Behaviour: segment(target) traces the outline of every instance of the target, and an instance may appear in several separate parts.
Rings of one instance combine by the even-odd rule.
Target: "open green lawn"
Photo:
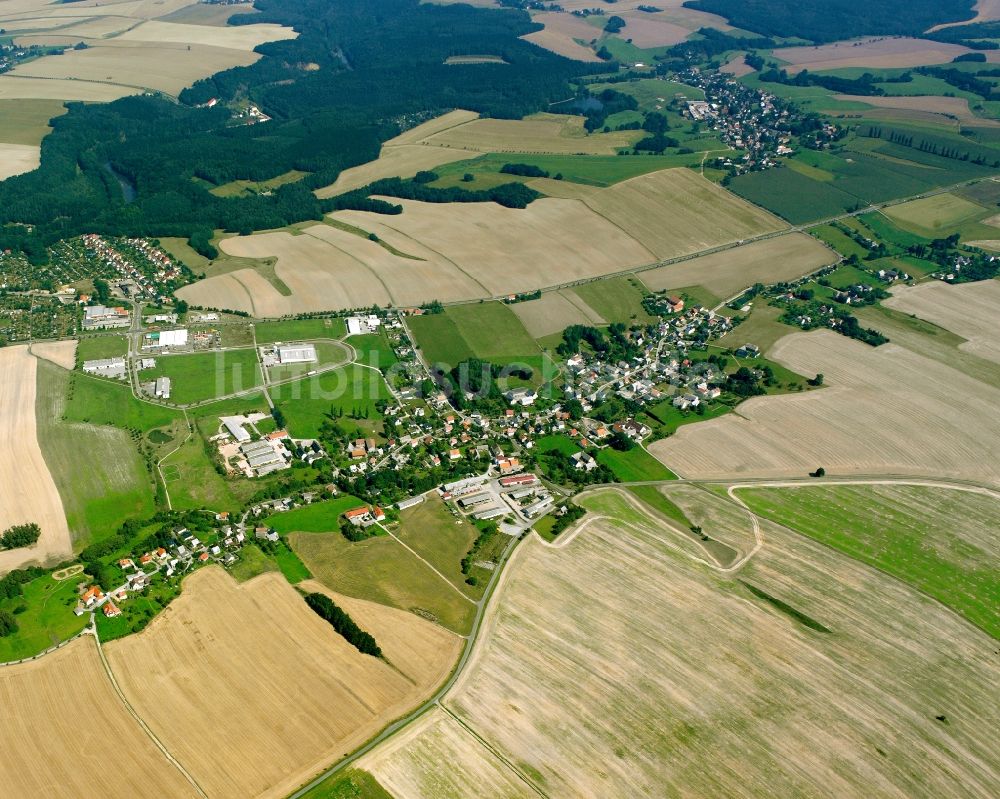
[[[546,453],[555,451],[570,456],[581,450],[575,440],[566,435],[556,434],[549,434],[538,438],[535,442],[535,450],[539,453]]]
[[[643,421],[654,429],[655,433],[661,436],[671,434],[684,425],[719,417],[731,411],[731,406],[720,403],[714,403],[708,406],[702,405],[706,409],[702,414],[692,411],[682,411],[672,405],[672,399],[667,399],[656,405],[649,407],[648,412],[644,412],[640,421]]]
[[[760,299],[753,303],[752,309],[742,322],[717,343],[730,350],[735,350],[748,343],[757,345],[765,355],[777,340],[791,333],[796,332],[796,328],[791,327],[778,321],[782,312],[780,308],[766,304],[766,300]]]
[[[684,99],[697,100],[703,100],[705,96],[704,91],[699,88],[678,82],[650,78],[622,83],[593,84],[590,88],[592,93],[599,93],[605,89],[611,89],[635,97],[643,111],[651,111],[668,103],[678,94],[683,95]]]
[[[58,488],[74,543],[81,546],[113,534],[126,519],[149,516],[154,511],[154,484],[139,452],[137,435],[115,427],[63,421],[67,389],[73,378],[67,371],[45,361],[39,361],[37,374],[38,386],[36,409],[39,442],[47,465]],[[86,452],[87,468],[80,468]]]
[[[249,481],[228,480],[219,474],[208,454],[206,440],[218,428],[218,419],[205,419],[198,422],[192,436],[186,440],[187,428],[183,423],[178,424],[173,435],[173,441],[164,447],[169,451],[179,446],[162,464],[165,485],[175,509],[184,510],[207,508],[216,511],[235,508],[241,503],[234,490],[237,486],[260,488]]]
[[[255,544],[249,544],[239,551],[239,560],[229,568],[230,574],[239,582],[244,582],[266,572],[278,571],[278,566],[274,559],[269,557]]]
[[[0,99],[0,142],[13,144],[38,145],[50,129],[48,121],[67,112],[62,100],[25,99]]]
[[[756,512],[892,575],[944,603],[995,637],[1000,639],[1000,562],[992,535],[1000,524],[1000,503],[991,497],[966,491],[920,486],[819,486],[740,489],[739,496]]]
[[[343,495],[327,500],[314,502],[286,512],[277,513],[267,518],[266,523],[282,534],[297,532],[322,533],[339,531],[342,514],[346,511],[366,504],[361,500],[351,495]]]
[[[170,402],[178,404],[196,403],[251,389],[262,383],[256,352],[252,349],[243,349],[214,352],[164,356],[156,357],[156,367],[143,373],[143,380],[151,380],[163,376],[171,378],[171,391]]]
[[[80,362],[118,357],[124,357],[128,349],[128,343],[125,336],[117,334],[83,336],[79,341],[77,349],[77,360]]]
[[[827,244],[839,253],[847,257],[855,255],[862,259],[869,254],[868,249],[857,242],[844,232],[833,225],[822,225],[809,230],[809,233]]]
[[[353,364],[296,381],[272,388],[270,393],[274,402],[284,415],[290,432],[297,438],[316,437],[323,422],[329,420],[331,411],[344,414],[337,419],[343,428],[350,430],[358,427],[370,432],[381,431],[381,418],[375,402],[391,398],[384,380],[377,371]]]
[[[630,482],[677,479],[675,475],[654,457],[637,445],[633,450],[621,451],[608,447],[601,450],[597,457],[598,463],[608,467],[621,482]]]
[[[306,566],[320,582],[335,591],[416,613],[460,634],[468,632],[475,614],[475,605],[457,589],[426,565],[398,541],[388,535],[381,535],[358,542],[349,542],[339,533],[295,533],[290,536],[291,547],[301,558]]]
[[[931,238],[944,237],[967,222],[980,220],[992,214],[991,210],[954,194],[943,193],[886,208],[885,213],[900,227]]]
[[[384,789],[370,773],[357,769],[352,768],[337,773],[303,795],[303,799],[393,799],[392,795]]]
[[[137,400],[132,395],[128,385],[80,374],[73,374],[70,379],[64,413],[67,420],[87,422],[97,425],[112,425],[125,429],[144,431],[169,425],[182,416],[179,411]]]
[[[515,176],[500,174],[500,168],[514,159],[519,163],[530,164],[546,171],[553,177],[560,173],[566,181],[595,186],[608,186],[633,177],[668,168],[697,167],[703,158],[699,151],[688,154],[670,155],[556,155],[534,154],[489,154],[466,161],[462,161],[434,168],[440,179],[432,185],[436,187],[461,186],[472,189],[480,189],[519,179]],[[473,183],[461,182],[466,173],[474,175]]]
[[[84,628],[89,618],[88,614],[78,617],[72,612],[77,603],[76,584],[85,579],[80,575],[61,581],[55,581],[48,573],[23,586],[23,596],[0,600],[0,608],[13,613],[19,628],[17,632],[8,636],[0,637],[0,662],[17,660],[34,655],[74,635]]]
[[[621,322],[627,325],[636,324],[650,324],[658,321],[658,318],[648,314],[642,306],[642,299],[646,292],[645,288],[637,277],[615,277],[583,284],[571,290],[608,322]]]
[[[351,336],[345,341],[356,351],[356,361],[367,366],[371,366],[380,370],[386,370],[396,363],[397,359],[385,332],[384,331],[377,333]]]
[[[477,577],[481,577],[477,586],[468,585],[461,570],[461,562],[475,541],[478,531],[472,523],[455,517],[437,496],[431,495],[418,505],[401,511],[398,537],[417,552],[462,591],[476,599],[482,596],[488,577],[481,569],[472,569]]]
[[[505,303],[491,301],[449,307],[442,314],[430,314],[412,318],[409,323],[424,355],[430,363],[443,363],[451,367],[471,357],[477,357],[500,365],[518,362],[526,363],[537,370],[542,364],[542,352],[537,343],[526,330],[520,320]]]
[[[258,345],[280,341],[285,342],[307,341],[321,339],[341,339],[346,333],[346,325],[343,318],[336,317],[325,319],[303,319],[257,322],[253,326]]]
[[[626,489],[644,503],[660,513],[667,518],[686,528],[690,528],[693,524],[684,511],[663,493],[658,486],[631,486]]]

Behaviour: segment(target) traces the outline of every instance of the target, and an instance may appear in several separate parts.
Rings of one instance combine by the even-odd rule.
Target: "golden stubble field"
[[[35,522],[41,527],[41,535],[35,546],[13,550],[0,550],[0,575],[29,563],[55,562],[72,554],[71,538],[61,500],[55,483],[43,458],[38,442],[35,409],[37,362],[26,346],[0,348],[0,487],[0,532],[12,525]]]
[[[432,203],[384,198],[404,208],[398,216],[346,210],[330,215],[332,222],[352,226],[354,233],[329,225],[313,225],[296,234],[281,231],[224,239],[220,246],[228,255],[259,259],[276,257],[275,274],[292,293],[283,294],[251,267],[211,277],[180,289],[178,296],[195,304],[268,316],[379,305],[412,306],[432,300],[457,301],[504,296],[613,274],[785,228],[785,223],[686,169],[669,169],[621,182],[612,187],[583,192],[576,198],[541,198],[524,209],[508,209],[494,203]],[[723,264],[722,271],[732,275],[737,271]],[[375,234],[383,244],[369,240],[367,234]]]
[[[913,287],[901,287],[893,290],[893,296],[882,303],[889,308],[927,320],[966,339],[966,343],[959,344],[959,350],[1000,363],[1000,282],[992,280],[950,286],[936,280]]]
[[[1000,127],[999,121],[975,116],[971,110],[967,98],[929,95],[882,97],[850,95],[834,95],[833,99],[848,102],[860,102],[879,108],[908,111],[915,111],[952,118],[959,122],[982,127]]]
[[[472,661],[443,703],[461,721],[458,726],[438,715],[413,737],[388,742],[360,762],[399,797],[464,797],[460,776],[506,770],[509,789],[497,795],[521,796],[516,783],[526,780],[549,796],[757,796],[989,797],[1000,787],[1000,754],[987,711],[999,675],[992,639],[912,589],[809,540],[764,523],[765,545],[737,576],[826,625],[831,633],[813,631],[754,596],[737,580],[699,563],[676,545],[683,539],[644,517],[616,491],[604,491],[584,501],[596,515],[561,550],[529,538],[514,557],[490,609]],[[693,516],[699,502],[726,502],[701,492],[670,497]]]
[[[540,299],[511,304],[510,308],[521,321],[532,337],[539,338],[563,331],[567,327],[575,324],[592,325],[608,324],[606,320],[572,291],[545,292]]]
[[[718,297],[727,298],[758,282],[773,283],[794,279],[837,261],[838,256],[815,238],[803,233],[792,233],[748,244],[728,250],[641,272],[638,276],[650,290],[657,291],[700,285]]]
[[[133,0],[115,3],[84,2],[54,5],[36,0],[17,2],[10,0],[0,5],[0,29],[12,25],[20,34],[16,40],[19,45],[73,45],[84,41],[88,49],[40,58],[17,66],[0,80],[0,97],[106,100],[148,89],[173,95],[200,78],[228,68],[252,64],[261,56],[251,51],[259,44],[295,37],[293,30],[270,24],[232,26],[185,24],[161,20],[198,3],[193,0]]]
[[[156,746],[130,714],[114,690],[100,662],[94,639],[85,636],[36,661],[0,669],[0,704],[3,722],[0,726],[0,783],[5,797],[76,797],[93,796],[198,797],[195,789]]]
[[[825,388],[806,394],[754,398],[740,405],[736,413],[680,429],[675,435],[652,444],[648,450],[684,478],[801,477],[822,465],[830,475],[859,474],[890,474],[967,479],[1000,485],[1000,466],[994,454],[1000,450],[1000,426],[995,425],[994,410],[1000,403],[1000,389],[922,354],[891,343],[874,348],[828,331],[792,334],[775,343],[768,357],[803,375],[825,374]]]
[[[327,765],[350,752],[386,724],[415,705],[446,677],[458,653],[461,639],[411,615],[358,600],[335,596],[335,601],[378,640],[390,664],[359,653],[305,605],[298,593],[279,574],[269,573],[238,586],[221,568],[202,569],[186,580],[183,594],[144,632],[106,645],[106,652],[113,671],[126,696],[151,729],[211,797],[282,797]]]
[[[796,47],[780,48],[773,51],[775,57],[788,63],[787,69],[789,73],[796,73],[804,69],[815,71],[856,67],[883,68],[901,68],[948,63],[958,56],[972,51],[963,46],[907,37],[871,37],[866,39],[842,41],[813,47]],[[987,61],[994,60],[988,53]]]

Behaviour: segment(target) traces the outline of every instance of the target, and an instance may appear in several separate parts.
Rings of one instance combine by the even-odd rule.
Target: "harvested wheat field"
[[[879,68],[903,68],[948,63],[956,57],[972,51],[963,46],[907,37],[880,37],[855,40],[843,41],[812,47],[793,47],[774,49],[773,56],[787,62],[786,70],[793,75],[804,69],[815,71],[860,67]]]
[[[773,283],[794,279],[837,261],[837,255],[813,237],[802,233],[792,233],[786,235],[755,242],[728,250],[641,272],[638,276],[650,290],[657,291],[700,285],[718,297],[727,298],[758,282]]]
[[[0,180],[34,170],[40,165],[40,147],[36,145],[0,143]]]
[[[140,89],[134,87],[120,86],[90,81],[76,80],[52,80],[37,78],[25,78],[15,77],[9,74],[0,75],[0,99],[44,99],[92,102],[110,102],[128,95],[139,93]]]
[[[971,19],[964,21],[942,24],[929,29],[930,32],[953,26],[962,25],[1000,20],[1000,0],[976,0],[973,10],[975,11],[975,16]]]
[[[881,108],[921,111],[953,118],[960,122],[983,127],[1000,127],[1000,121],[978,117],[970,109],[968,100],[964,98],[927,95],[885,97],[846,95],[834,95],[833,99],[846,102],[858,102]]]
[[[577,200],[539,199],[524,209],[508,209],[493,203],[468,203],[440,204],[393,200],[403,206],[403,214],[395,216],[350,211],[336,213],[333,218],[376,233],[388,243],[407,253],[418,254],[421,246],[437,253],[487,289],[485,296],[499,296],[616,272],[655,261],[655,255],[614,223],[593,212],[585,203]]]
[[[37,438],[35,410],[37,360],[30,354],[27,346],[0,348],[0,485],[4,486],[0,506],[0,530],[22,523],[37,523],[41,529],[41,535],[36,544],[28,548],[0,551],[0,575],[29,563],[55,562],[72,554],[71,539],[59,493],[42,455]]]
[[[716,185],[691,170],[682,168],[662,170],[621,182],[583,199],[588,206],[639,241],[660,259],[667,259],[786,228],[787,223]]]
[[[582,19],[566,13],[550,12],[532,14],[532,21],[544,25],[544,29],[526,35],[520,38],[564,57],[587,62],[600,62],[595,52],[588,46],[589,42],[599,37],[601,33],[599,29],[590,25]]]
[[[65,340],[60,341],[37,343],[31,345],[31,354],[37,357],[51,362],[67,370],[72,370],[76,364],[76,356],[77,340]]]
[[[993,640],[912,588],[809,540],[764,522],[764,546],[734,579],[698,562],[673,545],[672,534],[637,511],[618,491],[605,491],[583,501],[596,515],[560,549],[529,538],[513,557],[490,608],[472,660],[443,703],[485,744],[474,754],[458,731],[433,719],[413,738],[379,747],[361,763],[401,797],[463,796],[463,769],[486,774],[485,760],[534,786],[548,796],[756,796],[989,797],[1000,789],[1000,751],[988,706],[999,678]],[[820,629],[813,629],[750,592],[740,579],[791,606]],[[674,499],[693,517],[698,494]]]
[[[419,143],[428,137],[479,118],[479,114],[475,112],[459,109],[450,112],[431,119],[421,124],[407,130],[392,139],[385,142],[384,147],[391,147]]]
[[[184,591],[144,632],[109,644],[106,649],[110,665],[126,696],[164,744],[188,768],[209,796],[239,799],[258,796],[282,797],[321,769],[351,751],[393,719],[414,706],[445,678],[459,652],[459,638],[408,614],[341,597],[336,598],[361,627],[373,633],[391,664],[359,653],[305,605],[298,593],[277,573],[267,573],[240,586],[223,570],[213,567],[200,570],[185,580]]]
[[[755,71],[750,65],[746,63],[745,54],[739,53],[731,58],[728,62],[721,67],[720,71],[731,75],[737,78],[750,74]]]
[[[0,778],[4,795],[12,797],[134,796],[163,797],[198,797],[196,790],[139,726],[115,692],[101,664],[93,638],[85,636],[36,661],[0,669],[0,705],[3,709],[3,722],[0,726]]]
[[[888,307],[927,320],[968,340],[959,345],[959,349],[989,360],[1000,362],[1000,282],[992,280],[950,286],[936,280],[913,287],[901,287],[893,291],[893,296],[882,303]]]
[[[634,46],[641,48],[653,48],[677,44],[684,41],[691,33],[690,29],[645,12],[634,11],[625,13],[626,27],[618,34],[622,39],[630,40]]]
[[[829,474],[889,474],[968,479],[1000,485],[1000,465],[994,455],[1000,448],[1000,426],[995,425],[993,410],[1000,405],[1000,387],[982,382],[940,362],[890,343],[875,349],[827,330],[788,335],[773,346],[768,357],[801,374],[824,373],[825,388],[806,394],[752,399],[740,405],[735,414],[681,428],[675,435],[650,445],[650,452],[685,478],[800,477],[822,465]]]
[[[535,338],[539,338],[563,331],[566,327],[577,324],[593,326],[608,324],[602,317],[573,292],[547,292],[539,299],[511,304],[510,308],[520,320],[530,335]]]
[[[482,118],[473,120],[430,135],[420,140],[421,144],[434,147],[453,148],[483,153],[497,152],[613,155],[621,148],[630,146],[643,134],[633,131],[588,134],[584,127],[584,117],[539,113],[521,120]]]
[[[359,761],[359,767],[372,774],[395,799],[414,799],[421,797],[440,799],[466,799],[473,784],[476,794],[493,799],[533,799],[537,796],[526,783],[494,756],[468,731],[441,709],[435,708]]]
[[[119,41],[133,41],[153,43],[203,45],[249,51],[264,43],[295,38],[297,34],[290,28],[275,24],[244,24],[236,26],[209,26],[181,24],[159,21],[146,21],[117,37]]]

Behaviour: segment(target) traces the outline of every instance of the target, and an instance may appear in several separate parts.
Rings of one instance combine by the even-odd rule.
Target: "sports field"
[[[392,664],[360,653],[310,610],[282,576],[270,572],[240,586],[219,568],[201,569],[186,580],[183,593],[142,633],[110,643],[105,649],[116,678],[131,703],[172,753],[183,762],[211,797],[283,796],[325,766],[360,744],[388,722],[419,702],[448,673],[460,643],[457,637],[410,615],[341,597],[336,598],[361,627],[372,633]]]
[[[142,380],[147,381],[163,376],[171,378],[171,390],[170,403],[185,404],[204,401],[250,390],[262,382],[256,352],[252,349],[163,356],[156,358],[156,368],[142,372]]]
[[[1000,469],[991,454],[1000,446],[1000,429],[991,422],[990,411],[1000,400],[998,388],[919,352],[890,343],[876,349],[830,332],[795,333],[780,340],[770,351],[770,359],[800,374],[824,373],[825,388],[806,394],[754,398],[740,405],[739,413],[681,429],[675,435],[650,445],[650,451],[679,475],[690,478],[787,477],[801,477],[821,466],[830,474],[896,474],[959,478],[1000,484]]]
[[[963,352],[1000,363],[1000,321],[996,311],[1000,304],[1000,284],[996,281],[985,281],[954,286],[948,286],[938,281],[932,281],[912,288],[901,287],[893,292],[893,296],[883,303],[888,307],[924,319],[966,339],[957,346]]]
[[[384,786],[405,796],[464,796],[459,780],[472,772],[501,795],[600,796],[751,796],[760,785],[779,795],[961,796],[989,793],[999,778],[997,745],[979,708],[992,693],[994,641],[913,589],[813,541],[769,524],[764,529],[765,546],[734,579],[698,562],[682,538],[649,519],[613,490],[583,500],[597,517],[556,550],[534,538],[524,541],[506,572],[469,665],[443,703],[449,716],[432,718],[367,755],[360,764]],[[702,491],[672,496],[689,516],[697,517]]]
[[[1000,621],[995,610],[1000,591],[1000,562],[988,532],[1000,525],[1000,496],[977,492],[933,487],[885,484],[868,486],[800,486],[780,488],[740,488],[737,496],[754,511],[895,576],[950,607],[996,638],[1000,638]]]
[[[37,393],[36,374],[39,362],[30,354],[27,346],[0,348],[0,485],[4,486],[4,501],[0,503],[0,531],[17,524],[36,523],[41,527],[41,535],[35,545],[25,548],[0,551],[0,574],[30,563],[54,562],[71,554],[72,542],[61,498],[39,444],[35,405]]]
[[[35,662],[0,669],[0,701],[4,709],[4,722],[0,727],[0,779],[10,796],[127,796],[136,792],[136,775],[141,775],[142,790],[156,796],[197,797],[195,789],[153,744],[116,695],[103,669],[92,637],[85,637]],[[95,756],[113,740],[115,766],[110,768],[106,758]]]
[[[721,299],[725,299],[758,282],[767,284],[794,279],[836,261],[837,255],[821,243],[804,233],[791,233],[786,235],[755,242],[717,253],[641,272],[638,276],[649,289],[654,291],[679,289],[690,286],[700,286]]]

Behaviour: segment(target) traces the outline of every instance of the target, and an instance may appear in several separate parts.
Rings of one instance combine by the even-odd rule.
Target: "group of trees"
[[[319,201],[311,190],[332,183],[343,169],[377,158],[381,143],[409,125],[458,106],[496,117],[521,117],[567,95],[570,79],[598,68],[557,56],[518,38],[540,28],[524,12],[424,4],[416,0],[304,0],[294,3],[258,0],[253,21],[293,26],[300,35],[294,39],[260,45],[260,61],[219,73],[182,92],[181,105],[156,96],[127,97],[109,104],[72,103],[43,142],[41,168],[0,183],[0,248],[20,249],[37,264],[45,261],[49,243],[84,232],[118,235],[185,237],[202,255],[213,255],[206,232],[217,228],[242,233],[318,218],[332,207]],[[210,187],[238,179],[265,181],[293,170],[310,173],[300,181],[281,186],[268,194],[222,197],[209,193]],[[535,196],[520,186],[462,198],[465,202],[491,200],[521,208]],[[273,120],[248,126],[233,123],[227,102],[256,102]],[[444,65],[451,54],[496,52],[506,64]],[[128,203],[112,169],[135,186],[136,198]],[[373,203],[369,209],[392,213],[391,203]],[[214,97],[220,101],[213,108],[199,107]],[[243,16],[235,16],[233,24],[246,24]]]
[[[860,3],[855,0],[825,0],[821,2],[799,2],[795,0],[688,0],[683,6],[720,15],[737,27],[771,36],[807,39],[816,42],[828,42],[870,35],[901,35],[920,36],[928,29],[942,23],[966,21],[973,17],[973,0],[882,0],[878,2]]]
[[[623,323],[615,322],[608,327],[607,334],[602,330],[591,326],[579,325],[571,325],[563,330],[563,339],[557,347],[558,355],[569,356],[581,352],[581,347],[584,343],[597,355],[613,360],[627,360],[637,355],[641,349],[628,335],[628,330]]]
[[[28,523],[24,524],[16,525],[10,527],[0,534],[0,549],[14,549],[33,545],[39,538],[41,534],[41,530],[38,524],[34,523]]]
[[[500,533],[497,524],[491,521],[480,522],[479,530],[479,534],[466,554],[461,561],[461,571],[466,577],[466,582],[473,586],[477,584],[475,577],[471,576],[471,571],[476,559],[486,546]]]
[[[330,624],[335,630],[339,634],[359,651],[377,658],[382,658],[382,652],[373,636],[360,628],[347,613],[338,606],[326,595],[318,593],[310,593],[305,596],[305,602],[314,612]]]

